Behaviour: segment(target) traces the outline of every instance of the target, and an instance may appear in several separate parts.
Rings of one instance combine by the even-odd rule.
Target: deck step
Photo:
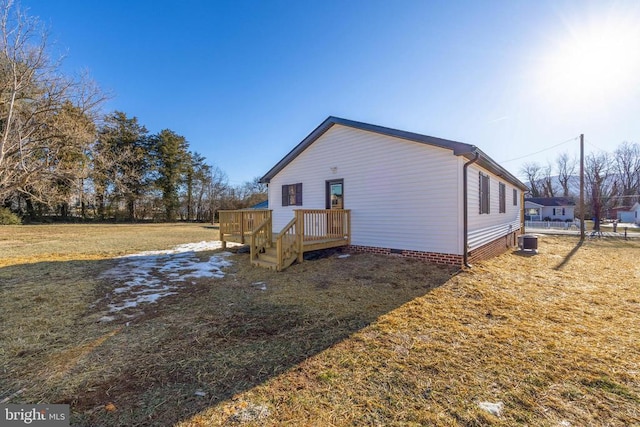
[[[258,254],[258,258],[263,261],[266,261],[272,263],[277,263],[277,249],[274,247],[270,247],[265,249],[265,252]]]
[[[277,263],[277,254],[275,251],[271,252],[272,251],[266,251],[268,252],[258,254],[258,258],[259,260],[275,264]]]
[[[256,266],[266,268],[273,270],[277,270],[277,266],[276,262],[272,262],[260,259],[256,260],[254,260],[251,262],[253,266]]]

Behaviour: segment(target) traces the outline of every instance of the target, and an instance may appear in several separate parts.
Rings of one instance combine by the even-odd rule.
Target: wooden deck
[[[234,242],[243,244],[247,242],[252,232],[257,226],[268,218],[271,218],[271,210],[245,209],[247,210],[231,210],[219,212],[220,234],[220,239],[225,249],[226,247],[226,242]]]
[[[253,265],[266,267],[281,271],[296,261],[302,262],[304,252],[350,245],[350,211],[341,209],[327,210],[294,210],[294,218],[276,235],[272,235],[272,219],[270,210],[252,210],[220,211],[220,238],[225,249],[227,241],[250,244],[251,261]]]

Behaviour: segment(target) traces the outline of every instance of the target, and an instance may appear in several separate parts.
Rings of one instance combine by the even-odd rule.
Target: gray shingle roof
[[[536,198],[525,198],[525,202],[531,202],[538,205],[545,206],[553,207],[560,206],[575,206],[576,204],[575,199],[571,197],[553,197],[549,198],[540,197]]]

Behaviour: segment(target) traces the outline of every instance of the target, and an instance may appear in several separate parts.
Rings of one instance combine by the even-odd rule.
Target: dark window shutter
[[[302,183],[298,183],[297,185],[296,183],[296,191],[295,195],[296,199],[296,205],[298,206],[302,206]]]
[[[483,212],[483,188],[482,175],[480,172],[479,175],[479,214],[482,214]]]
[[[490,196],[489,175],[484,175],[481,171],[479,174],[479,203],[480,201],[479,212],[481,214],[490,214]]]
[[[490,214],[490,189],[489,176],[487,175],[485,176],[486,194],[486,213],[489,214]]]
[[[289,204],[289,186],[287,185],[282,185],[282,206],[288,206]]]

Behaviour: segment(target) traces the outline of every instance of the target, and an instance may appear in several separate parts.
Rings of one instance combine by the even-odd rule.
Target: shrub
[[[20,217],[15,214],[8,209],[6,208],[0,208],[0,225],[17,225],[21,224],[21,220]]]

